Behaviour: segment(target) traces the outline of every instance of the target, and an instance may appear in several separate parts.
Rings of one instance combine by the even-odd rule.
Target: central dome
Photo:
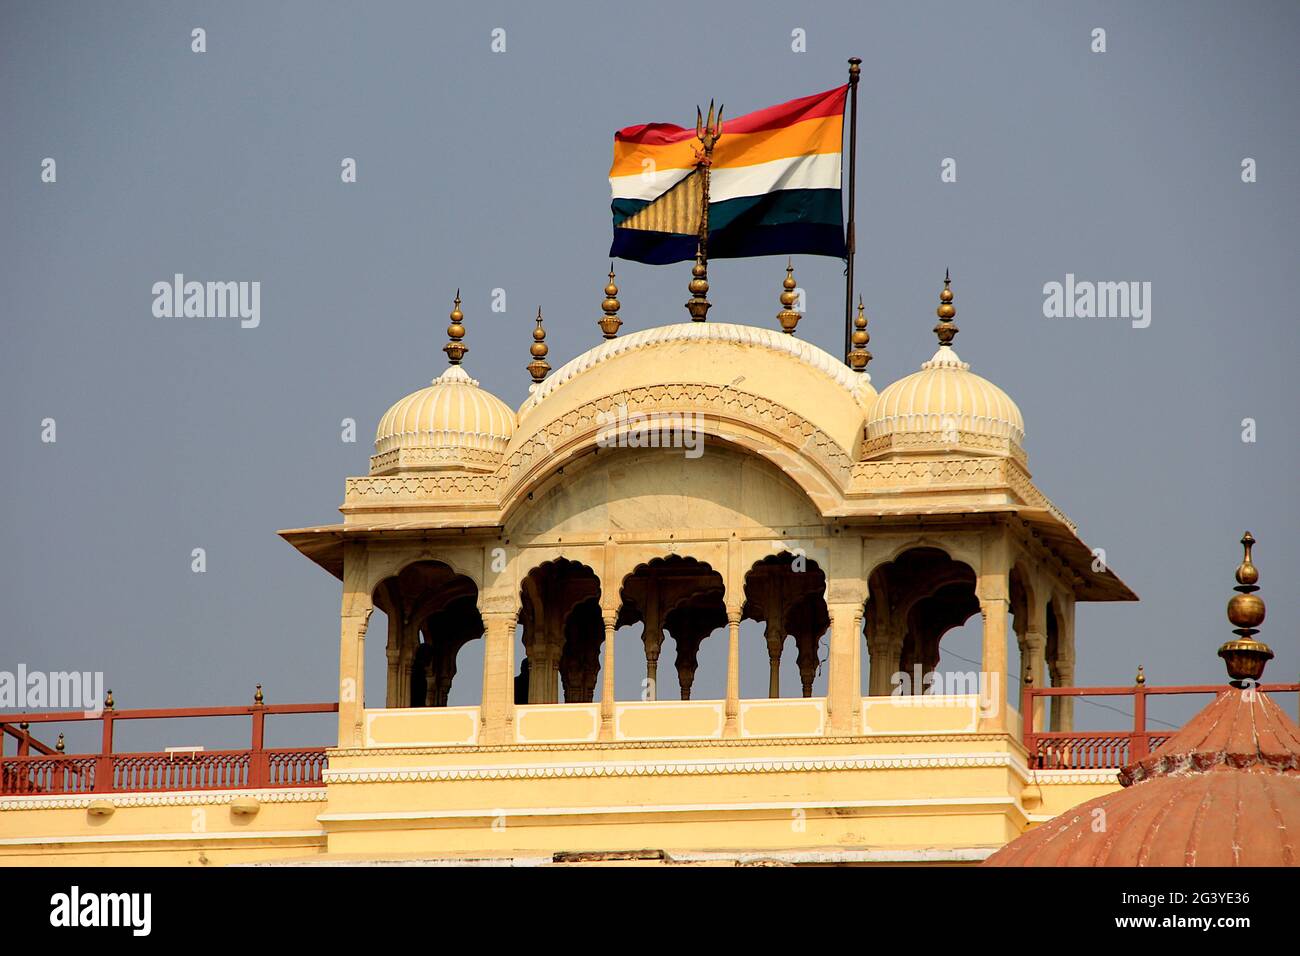
[[[386,412],[379,422],[375,442],[376,453],[371,459],[371,475],[383,475],[403,471],[445,469],[492,472],[499,464],[515,427],[515,412],[501,400],[485,390],[458,365],[453,365],[430,385],[401,399]]]

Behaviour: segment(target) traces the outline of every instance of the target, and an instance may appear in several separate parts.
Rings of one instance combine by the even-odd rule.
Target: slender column
[[[646,657],[646,675],[648,683],[646,690],[646,700],[657,700],[657,666],[663,642],[663,628],[659,613],[657,590],[652,584],[648,589],[643,627],[643,641]]]
[[[780,662],[785,636],[783,632],[782,622],[774,616],[766,622],[766,639],[769,657],[769,688],[768,697],[774,699],[780,697],[780,686],[779,682]]]
[[[1074,698],[1066,696],[1052,697],[1051,716],[1051,730],[1055,732],[1068,732],[1073,730],[1073,712]],[[1052,687],[1074,687],[1074,661],[1059,659],[1054,669]]]
[[[397,680],[396,707],[411,707],[411,680],[414,668],[415,649],[405,645],[400,652]]]
[[[617,609],[603,609],[603,616],[605,636],[604,658],[602,670],[602,690],[600,712],[600,723],[599,740],[614,740],[615,684],[615,637],[617,618]]]
[[[1005,596],[997,597],[991,596],[980,599],[980,609],[983,620],[983,633],[981,669],[986,683],[989,711],[981,715],[979,726],[981,732],[1009,732],[1006,700],[1008,681],[1008,664],[1007,641],[1009,602]]]
[[[828,607],[831,623],[828,686],[828,734],[836,736],[852,735],[859,732],[861,713],[861,672],[860,636],[863,609],[860,603],[837,604]],[[873,679],[875,669],[873,657]]]
[[[1046,634],[1031,628],[1026,634],[1023,643],[1022,679],[1025,674],[1032,675],[1032,686],[1037,689],[1047,686],[1045,679],[1045,662]],[[1041,730],[1045,727],[1046,711],[1046,698],[1035,697],[1033,718],[1035,728]]]
[[[373,608],[366,598],[363,606],[359,601],[343,614],[341,622],[340,679],[339,747],[359,747],[363,745],[364,691],[364,648],[366,632]]]
[[[514,743],[514,668],[513,659],[516,616],[515,612],[490,612],[485,614],[483,688],[480,710],[481,743],[489,745]]]
[[[739,699],[740,695],[739,684],[739,633],[742,611],[741,606],[728,606],[727,613],[729,634],[727,666],[724,737],[739,737]]]
[[[390,709],[407,705],[399,699],[400,672],[401,664],[401,650],[393,647],[391,641],[386,650],[387,667],[386,698],[385,706]]]

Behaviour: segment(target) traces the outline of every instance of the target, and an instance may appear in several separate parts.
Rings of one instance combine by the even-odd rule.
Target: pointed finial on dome
[[[867,328],[868,323],[865,315],[862,297],[860,295],[854,324],[854,330],[851,337],[852,347],[848,357],[850,367],[856,372],[864,372],[867,365],[872,359],[872,353],[866,348],[870,338]]]
[[[940,293],[940,304],[935,312],[940,320],[933,330],[938,337],[941,346],[951,346],[952,341],[959,330],[953,321],[956,311],[952,303],[954,297],[950,287],[951,283],[949,271],[945,269],[944,289]]]
[[[605,297],[602,303],[602,308],[604,315],[598,322],[604,338],[609,339],[615,338],[623,322],[618,315],[621,303],[617,297],[619,290],[615,282],[615,274],[612,260],[608,276],[609,281],[604,290]]]
[[[707,313],[711,305],[707,299],[709,284],[707,278],[707,268],[704,258],[702,244],[697,242],[697,251],[694,265],[691,270],[693,277],[687,287],[693,296],[685,305],[693,321],[701,322],[706,321]]]
[[[551,368],[545,357],[548,353],[549,349],[545,342],[545,331],[543,327],[543,320],[542,311],[539,305],[536,321],[536,326],[532,333],[534,341],[530,348],[530,352],[533,357],[532,361],[526,366],[535,384],[541,383],[549,372]]]
[[[1252,561],[1251,550],[1255,540],[1248,530],[1240,540],[1244,550],[1243,560],[1236,570],[1237,592],[1228,602],[1227,615],[1238,638],[1224,643],[1218,650],[1218,655],[1225,661],[1232,686],[1242,687],[1248,682],[1258,682],[1268,661],[1274,657],[1274,652],[1265,644],[1253,639],[1265,617],[1265,604],[1256,594],[1259,575]]]
[[[788,259],[785,278],[782,283],[783,290],[779,297],[783,308],[777,315],[783,332],[793,335],[801,316],[800,312],[793,309],[798,297],[796,292],[797,284],[793,276],[793,269],[792,260]]]
[[[447,354],[450,364],[454,366],[459,365],[469,348],[461,341],[466,333],[463,324],[464,315],[460,308],[461,299],[457,288],[453,309],[450,314],[450,324],[447,329],[450,340],[442,350]]]

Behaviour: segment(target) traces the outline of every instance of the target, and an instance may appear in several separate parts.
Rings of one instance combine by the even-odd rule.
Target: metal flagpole
[[[718,109],[716,114],[711,100],[707,121],[697,106],[697,171],[701,178],[701,211],[696,260],[692,270],[692,279],[688,285],[692,297],[685,305],[693,321],[705,321],[710,305],[707,299],[708,285],[707,274],[710,186],[712,155],[714,147],[722,135],[722,106]]]
[[[853,322],[852,307],[854,287],[855,225],[856,124],[857,118],[857,96],[861,59],[857,57],[852,57],[848,60],[849,66],[850,132],[849,145],[849,190],[846,241],[847,260],[846,277],[844,341],[844,360],[847,365],[851,344],[851,331]]]

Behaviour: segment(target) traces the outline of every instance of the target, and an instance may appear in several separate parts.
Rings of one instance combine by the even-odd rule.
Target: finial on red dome
[[[1276,655],[1266,644],[1253,639],[1265,617],[1265,603],[1256,594],[1259,574],[1252,561],[1251,550],[1256,541],[1248,530],[1240,540],[1245,554],[1234,575],[1239,584],[1233,589],[1238,592],[1228,602],[1227,615],[1239,639],[1225,642],[1217,653],[1225,662],[1233,686],[1242,686],[1248,682],[1259,682],[1268,661]]]

